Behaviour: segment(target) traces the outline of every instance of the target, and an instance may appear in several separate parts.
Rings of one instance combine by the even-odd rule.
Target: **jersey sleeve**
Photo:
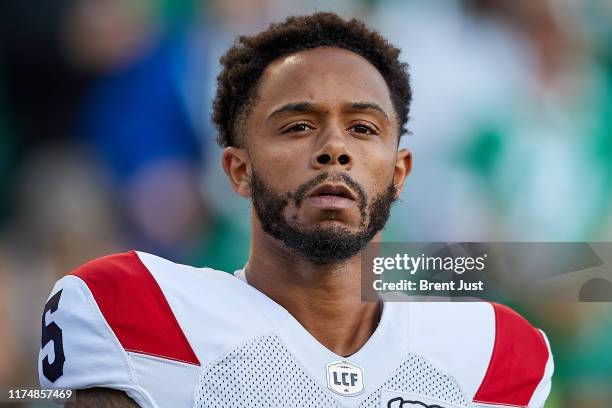
[[[548,355],[545,366],[544,373],[533,394],[528,405],[529,408],[543,408],[551,390],[552,384],[552,377],[554,370],[554,363],[552,353],[548,339],[544,332],[540,330],[541,335],[546,344]]]
[[[495,339],[492,353],[487,371],[474,398],[474,402],[480,407],[494,407],[503,406],[525,408],[542,408],[550,392],[554,365],[550,345],[544,332],[535,328],[526,320],[515,311],[503,305],[492,303],[495,315]]]
[[[133,370],[129,362],[127,354],[103,316],[88,286],[78,276],[68,275],[58,281],[54,287],[43,311],[41,345],[38,362],[40,385],[46,389],[79,389],[95,387],[113,388],[124,391],[142,407],[150,407],[154,406],[146,392],[136,384]]]
[[[96,259],[83,265],[58,281],[49,298],[42,317],[42,337],[39,361],[39,376],[43,388],[59,388],[78,389],[96,387],[112,388],[124,391],[142,407],[193,407],[193,389],[198,379],[201,365],[157,280],[135,250]],[[190,300],[182,298],[174,298],[176,304]],[[176,269],[170,269],[168,273],[178,273]]]

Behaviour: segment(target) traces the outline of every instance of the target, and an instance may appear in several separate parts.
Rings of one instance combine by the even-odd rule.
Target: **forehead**
[[[259,105],[275,105],[300,101],[328,104],[352,102],[363,102],[370,101],[378,103],[391,115],[395,116],[388,87],[380,72],[368,61],[360,55],[347,50],[331,47],[320,47],[294,53],[278,58],[269,65],[262,76],[258,92]]]

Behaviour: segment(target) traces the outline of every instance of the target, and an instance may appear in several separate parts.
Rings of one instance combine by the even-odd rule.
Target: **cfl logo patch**
[[[344,361],[340,361],[336,362],[333,362],[327,365],[327,378],[328,388],[332,391],[343,396],[354,396],[360,394],[364,389],[364,381],[363,370],[360,366]]]

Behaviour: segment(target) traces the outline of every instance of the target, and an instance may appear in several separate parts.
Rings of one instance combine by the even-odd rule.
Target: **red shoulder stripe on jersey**
[[[495,314],[496,328],[495,341],[492,356],[485,376],[474,398],[474,402],[521,407],[527,406],[536,388],[542,379],[549,356],[548,348],[540,331],[531,326],[523,317],[513,310],[503,305],[492,303]]]
[[[85,264],[71,273],[84,281],[92,293],[104,317],[126,351],[142,353],[196,365],[200,364],[186,337],[174,315],[158,283],[133,250],[129,252],[103,257]]]

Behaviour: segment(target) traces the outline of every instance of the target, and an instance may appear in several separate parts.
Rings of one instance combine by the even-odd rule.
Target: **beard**
[[[360,252],[385,225],[390,215],[390,208],[395,200],[397,189],[392,182],[385,191],[376,196],[368,203],[367,196],[363,188],[349,176],[345,172],[333,177],[327,172],[323,173],[303,184],[293,192],[278,193],[268,186],[254,170],[250,181],[251,197],[256,214],[265,232],[282,243],[313,264],[330,264],[345,261]],[[307,193],[315,186],[326,180],[333,181],[342,181],[354,191],[357,196],[356,200],[360,213],[360,225],[358,231],[352,232],[346,227],[339,225],[307,227],[296,222],[291,223],[286,220],[284,212],[288,205],[292,204],[299,208]]]

